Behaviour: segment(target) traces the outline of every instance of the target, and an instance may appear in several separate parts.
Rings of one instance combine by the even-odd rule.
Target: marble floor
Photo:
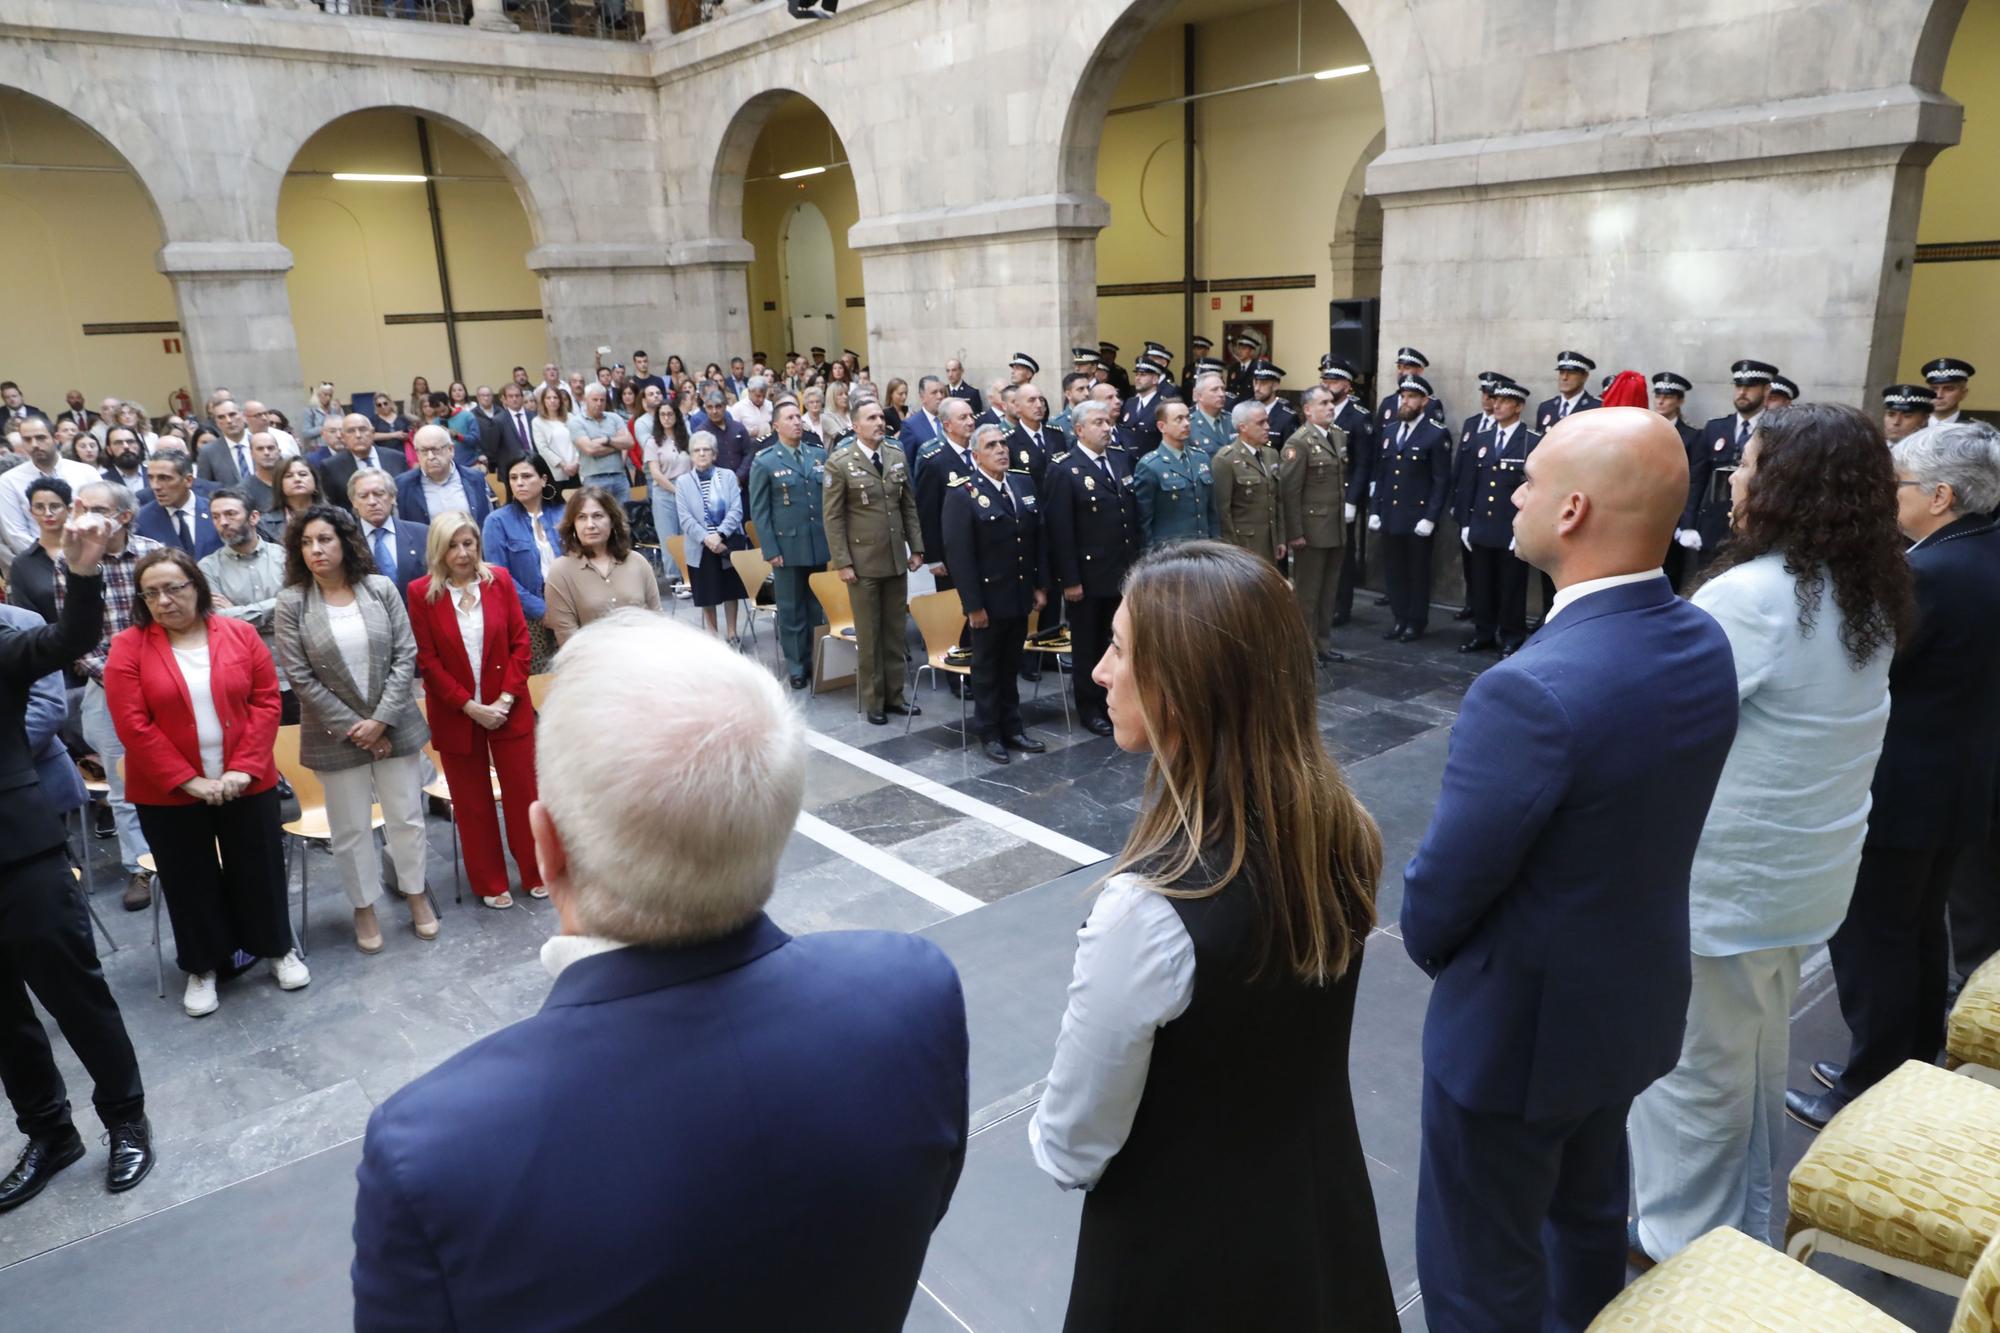
[[[168,936],[165,999],[157,995],[151,914],[120,911],[112,844],[94,840],[98,911],[118,947],[104,961],[143,1064],[161,1162],[145,1185],[120,1197],[103,1193],[97,1123],[87,1107],[87,1078],[57,1042],[90,1154],[32,1203],[0,1218],[0,1327],[139,1330],[248,1323],[279,1308],[295,1329],[350,1327],[346,1272],[357,1140],[375,1103],[477,1037],[535,1011],[549,986],[536,952],[555,925],[549,906],[524,899],[504,913],[453,902],[455,871],[448,823],[432,819],[429,878],[445,917],[441,939],[425,945],[385,910],[386,950],[370,958],[353,949],[347,908],[324,854],[312,852],[308,989],[281,994],[262,969],[223,986],[220,1011],[199,1021],[183,1016]],[[1024,1135],[1060,1020],[1073,940],[1099,863],[1122,843],[1138,801],[1144,764],[1066,721],[1053,671],[1025,715],[1050,752],[998,767],[960,745],[955,698],[925,685],[914,726],[873,727],[855,713],[851,689],[805,700],[812,741],[806,807],[787,849],[770,913],[786,929],[881,928],[924,932],[949,952],[964,978],[971,1031],[973,1135],[961,1185],[933,1242],[908,1329],[1016,1333],[1060,1328],[1080,1203],[1034,1169]],[[1367,946],[1350,1064],[1384,1242],[1407,1328],[1423,1326],[1413,1258],[1419,1037],[1428,983],[1394,937],[1403,866],[1428,821],[1457,705],[1484,658],[1461,658],[1448,611],[1418,645],[1383,643],[1384,613],[1365,595],[1354,625],[1337,636],[1350,661],[1322,672],[1320,720],[1333,752],[1383,830],[1386,852],[1379,927]],[[1843,1035],[1822,957],[1811,967],[1795,1021],[1795,1083],[1809,1060],[1836,1053]],[[1946,1327],[1949,1301],[1832,1260],[1816,1265],[1920,1330]],[[0,1160],[11,1162],[20,1143],[10,1125],[0,1129]],[[1787,1171],[1807,1140],[1788,1124]],[[768,622],[752,653],[772,659]]]

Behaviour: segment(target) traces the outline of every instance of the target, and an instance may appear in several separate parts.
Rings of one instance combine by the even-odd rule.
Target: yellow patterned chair
[[[1590,1333],[1852,1333],[1912,1333],[1907,1327],[1836,1283],[1736,1230],[1718,1227],[1642,1276],[1609,1304],[1589,1326]],[[1959,1302],[1950,1333],[2000,1333],[2000,1239],[1987,1245]]]
[[[1996,954],[1979,967],[1966,982],[1950,1015],[1947,1032],[1947,1056],[1949,1068],[2000,1087],[2000,954]]]
[[[1790,1176],[1787,1252],[1802,1263],[1821,1250],[1956,1296],[2000,1228],[2000,1089],[1911,1060],[1833,1117]]]

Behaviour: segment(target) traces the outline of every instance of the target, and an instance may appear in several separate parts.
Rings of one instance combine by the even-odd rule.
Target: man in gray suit
[[[238,486],[245,479],[255,475],[251,455],[251,433],[248,420],[242,409],[232,401],[225,401],[215,406],[216,427],[224,438],[202,447],[196,459],[196,477],[222,486]]]

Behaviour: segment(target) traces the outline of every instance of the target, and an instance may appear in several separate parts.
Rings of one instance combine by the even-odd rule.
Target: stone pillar
[[[634,349],[648,349],[657,368],[676,351],[692,364],[747,353],[747,302],[744,295],[749,246],[741,241],[731,243],[745,253],[733,261],[736,293],[732,304],[724,306],[727,284],[707,276],[710,269],[733,267],[716,263],[710,245],[663,246],[587,243],[549,243],[530,250],[526,263],[539,277],[550,355],[565,369],[591,367],[597,347],[612,346],[614,360],[626,360]],[[724,321],[733,316],[740,330],[730,337]]]
[[[519,25],[505,15],[504,0],[472,0],[472,14],[470,27],[486,31],[511,33],[519,31]]]
[[[668,13],[668,0],[641,0],[641,11],[644,28],[644,35],[648,40],[657,41],[662,40],[671,35],[671,26]]]
[[[1095,196],[1058,194],[866,219],[849,230],[850,247],[862,256],[871,370],[877,382],[939,372],[946,357],[963,360],[968,379],[981,387],[1003,373],[1014,353],[1026,351],[1044,367],[1040,380],[1053,401],[1072,346],[1096,342],[1095,237],[1109,219],[1109,207]]]
[[[754,246],[740,238],[712,238],[678,243],[669,248],[673,274],[675,338],[698,350],[701,362],[713,359],[725,365],[734,356],[748,357],[753,350],[748,289],[748,269],[755,256]]]
[[[163,246],[156,256],[156,267],[173,282],[196,407],[214,387],[229,387],[240,399],[253,398],[280,409],[295,420],[302,411],[306,398],[285,277],[294,262],[288,248],[273,242],[173,242]]]

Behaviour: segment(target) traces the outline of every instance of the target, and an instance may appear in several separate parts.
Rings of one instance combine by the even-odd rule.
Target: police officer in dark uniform
[[[1909,384],[1893,384],[1884,389],[1884,433],[1887,442],[1892,445],[1918,430],[1927,426],[1936,403],[1936,395],[1927,385]]]
[[[1675,537],[1677,543],[1692,553],[1697,569],[1707,566],[1728,534],[1731,499],[1728,478],[1740,463],[1742,452],[1764,415],[1769,385],[1779,369],[1765,361],[1742,359],[1732,365],[1731,374],[1735,389],[1732,415],[1710,420],[1700,433],[1691,470],[1689,498]]]
[[[947,566],[958,571],[956,586],[971,632],[974,721],[987,756],[1000,764],[1010,762],[1009,750],[1041,754],[1047,746],[1026,736],[1020,714],[1018,684],[1030,614],[1046,606],[1050,577],[1048,553],[1034,483],[1025,473],[1008,470],[1008,445],[999,426],[982,425],[974,432],[972,476],[947,490],[941,521]]]
[[[1695,467],[1700,435],[1682,416],[1686,395],[1692,388],[1691,381],[1677,372],[1661,371],[1654,374],[1650,383],[1653,410],[1673,424],[1686,453],[1691,477]],[[1688,550],[1676,542],[1670,542],[1663,564],[1663,569],[1674,591],[1679,592],[1684,584],[1688,565]]]
[[[1556,364],[1558,393],[1540,404],[1536,410],[1535,427],[1538,434],[1544,434],[1558,421],[1574,412],[1601,407],[1602,401],[1587,390],[1587,375],[1596,369],[1596,361],[1581,353],[1565,350],[1558,353]]]
[[[1768,411],[1791,405],[1801,395],[1797,383],[1781,373],[1773,376],[1767,394],[1765,410]]]
[[[923,548],[937,561],[930,568],[938,591],[950,590],[955,586],[947,561],[940,523],[945,495],[950,487],[968,480],[974,468],[970,450],[974,430],[973,411],[966,401],[946,396],[938,410],[941,435],[921,446],[915,471],[915,497]],[[946,672],[954,696],[963,692],[959,675]],[[960,647],[969,645],[969,631],[960,635]]]
[[[1054,586],[1060,590],[1073,641],[1071,683],[1078,713],[1087,729],[1100,736],[1112,735],[1104,690],[1090,678],[1109,642],[1125,574],[1141,550],[1141,525],[1131,457],[1110,446],[1110,421],[1100,406],[1086,405],[1078,410],[1076,446],[1049,467],[1043,492],[1044,519]]]
[[[1207,367],[1202,364],[1213,359],[1208,356],[1213,347],[1212,340],[1202,335],[1197,335],[1191,339],[1187,367],[1178,383],[1179,394],[1184,399],[1192,401],[1194,380],[1203,369],[1212,368],[1219,371],[1225,369],[1218,360],[1212,367]]]
[[[1433,533],[1450,500],[1451,436],[1430,416],[1431,386],[1422,376],[1410,375],[1401,380],[1396,421],[1382,436],[1372,497],[1374,511],[1367,520],[1370,531],[1379,531],[1393,625],[1383,637],[1408,643],[1422,637],[1428,623]]]
[[[1347,359],[1330,354],[1320,360],[1320,384],[1331,396],[1334,406],[1333,426],[1346,434],[1345,544],[1336,585],[1332,625],[1337,627],[1350,621],[1356,581],[1365,578],[1367,553],[1365,514],[1369,504],[1368,491],[1376,454],[1377,437],[1373,415],[1353,390],[1358,371]]]
[[[1929,425],[1955,424],[1960,418],[1961,405],[1969,390],[1969,380],[1977,372],[1971,363],[1958,358],[1940,357],[1926,363],[1920,372],[1935,394],[1935,403]]]
[[[1464,473],[1473,451],[1475,437],[1489,430],[1493,423],[1494,389],[1496,385],[1512,378],[1498,371],[1483,371],[1478,373],[1477,384],[1481,398],[1481,410],[1464,419],[1456,439],[1453,466],[1453,519],[1461,528],[1461,561],[1465,601],[1453,618],[1460,621],[1472,618],[1471,589],[1472,577],[1470,551],[1462,541],[1465,522],[1459,497],[1465,496]]]
[[[1105,374],[1105,380],[1118,390],[1121,400],[1130,396],[1133,388],[1132,382],[1127,372],[1115,359],[1119,350],[1118,344],[1101,341],[1099,345],[1099,366]]]
[[[1266,358],[1259,358],[1251,365],[1252,399],[1266,408],[1270,447],[1276,450],[1298,426],[1299,420],[1296,412],[1286,400],[1278,396],[1277,390],[1284,377],[1284,371]]]
[[[1378,403],[1375,415],[1377,440],[1386,439],[1398,423],[1401,404],[1401,390],[1395,386]],[[1428,360],[1420,350],[1407,346],[1398,349],[1395,364],[1395,378],[1391,385],[1400,385],[1405,379],[1422,376],[1422,371],[1428,368]],[[1448,430],[1444,405],[1441,398],[1432,395],[1425,404],[1425,416],[1435,424]]]
[[[1245,329],[1229,340],[1231,359],[1225,379],[1229,407],[1250,397],[1253,389],[1252,371],[1256,360],[1262,351],[1261,340],[1252,332]]]
[[[1519,648],[1526,638],[1526,602],[1529,566],[1513,554],[1513,494],[1523,478],[1526,458],[1542,438],[1519,420],[1530,393],[1525,387],[1503,376],[1492,385],[1493,425],[1472,439],[1466,464],[1460,471],[1456,508],[1459,517],[1461,546],[1469,557],[1468,596],[1472,609],[1473,633],[1458,647],[1461,653],[1496,649],[1506,656]]]
[[[1160,437],[1156,421],[1158,406],[1168,399],[1163,387],[1164,371],[1160,364],[1148,355],[1136,359],[1133,370],[1136,380],[1133,393],[1123,406],[1118,423],[1134,457],[1133,461],[1157,447]]]
[[[1171,369],[1173,354],[1165,345],[1156,341],[1147,341],[1142,352],[1142,359],[1152,362],[1159,372],[1158,392],[1165,398],[1181,396]],[[1137,363],[1133,372],[1137,373]]]
[[[1040,387],[1025,382],[1014,389],[1018,421],[1007,440],[1010,452],[1010,467],[1028,472],[1037,488],[1041,486],[1050,461],[1067,450],[1068,442],[1063,433],[1047,425],[1048,402]]]

